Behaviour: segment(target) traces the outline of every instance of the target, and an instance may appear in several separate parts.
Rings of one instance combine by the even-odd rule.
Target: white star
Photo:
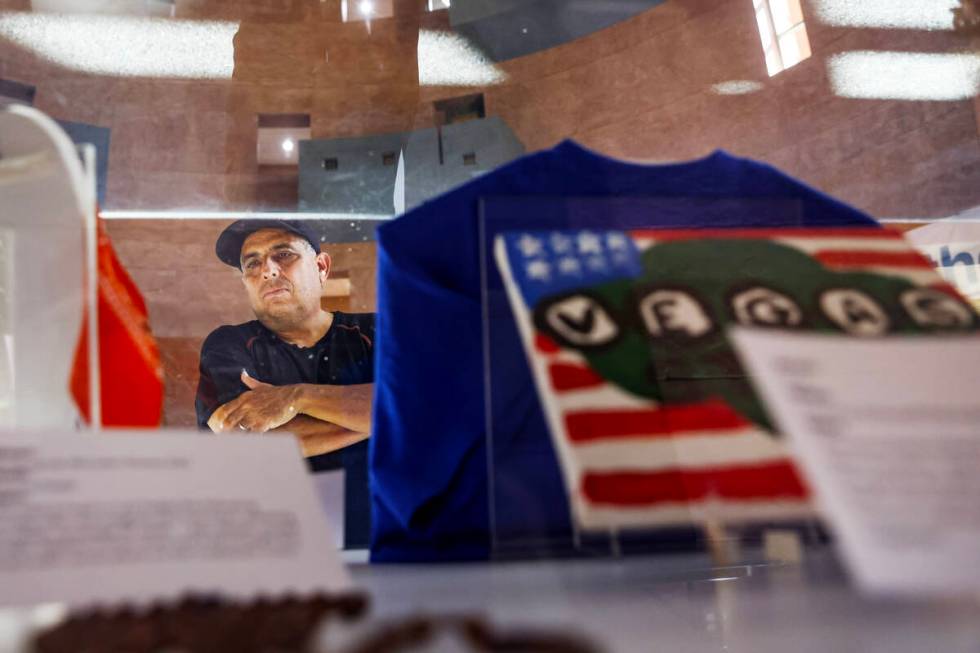
[[[582,232],[578,237],[578,246],[580,254],[588,254],[590,253],[598,255],[602,253],[602,247],[600,239],[596,234],[589,232]]]
[[[529,262],[526,268],[527,276],[532,279],[548,280],[550,278],[551,270],[550,265],[544,261],[537,260]]]
[[[528,234],[524,234],[517,243],[518,248],[524,256],[528,258],[537,256],[542,254],[542,242],[538,239],[533,237]]]
[[[581,271],[581,265],[578,259],[571,257],[565,257],[560,260],[558,264],[559,270],[560,273],[568,275],[578,275]]]
[[[625,234],[619,233],[611,233],[607,235],[606,242],[608,247],[613,250],[623,250],[628,248],[629,241]]]
[[[551,236],[551,246],[554,252],[558,254],[563,254],[571,252],[573,244],[572,239],[565,235],[560,233],[556,233]]]

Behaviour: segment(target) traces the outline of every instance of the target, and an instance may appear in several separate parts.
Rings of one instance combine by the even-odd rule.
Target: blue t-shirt
[[[487,248],[496,232],[508,229],[764,227],[787,226],[877,226],[869,216],[812,189],[768,165],[718,151],[700,160],[668,165],[639,165],[608,159],[567,140],[552,149],[528,155],[414,209],[378,229],[378,303],[374,416],[370,461],[373,530],[371,548],[373,561],[413,561],[487,558],[491,547],[491,514],[489,509],[487,423],[493,423],[494,533],[535,533],[544,537],[569,529],[568,512],[559,472],[515,327],[495,326],[489,336],[484,332],[481,296],[481,257],[487,261],[489,287],[500,282]],[[491,366],[491,415],[487,415],[483,338],[489,339],[494,358],[512,362]],[[613,211],[579,209],[602,198],[619,207]],[[647,201],[666,209],[651,212],[641,210]]]

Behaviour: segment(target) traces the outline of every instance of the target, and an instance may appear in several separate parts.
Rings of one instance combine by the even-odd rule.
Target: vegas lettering
[[[969,306],[947,293],[929,288],[910,288],[900,294],[895,305],[889,306],[860,288],[834,287],[821,290],[808,311],[786,292],[762,285],[743,286],[727,294],[726,315],[714,315],[707,298],[695,290],[671,286],[648,286],[639,291],[626,311],[616,309],[599,293],[583,290],[542,300],[535,311],[537,327],[559,343],[575,348],[587,349],[605,347],[617,341],[623,332],[640,326],[649,338],[677,341],[696,340],[717,332],[718,328],[727,323],[766,328],[797,328],[810,326],[820,331],[820,323],[828,323],[841,332],[857,336],[879,336],[894,332],[898,312],[923,331],[970,330],[976,326],[977,316]]]

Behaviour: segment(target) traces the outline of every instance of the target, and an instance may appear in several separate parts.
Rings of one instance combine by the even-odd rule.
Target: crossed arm
[[[298,437],[306,457],[336,450],[367,438],[370,430],[371,401],[373,384],[342,386],[307,384],[275,386],[255,380],[243,371],[240,379],[250,390],[216,409],[208,421],[208,426],[217,433],[252,432],[291,432]]]

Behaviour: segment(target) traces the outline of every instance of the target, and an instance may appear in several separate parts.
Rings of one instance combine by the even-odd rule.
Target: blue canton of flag
[[[638,249],[625,231],[563,230],[539,232],[509,232],[502,234],[514,279],[528,306],[533,307],[541,298],[618,279],[636,277],[642,272]]]

